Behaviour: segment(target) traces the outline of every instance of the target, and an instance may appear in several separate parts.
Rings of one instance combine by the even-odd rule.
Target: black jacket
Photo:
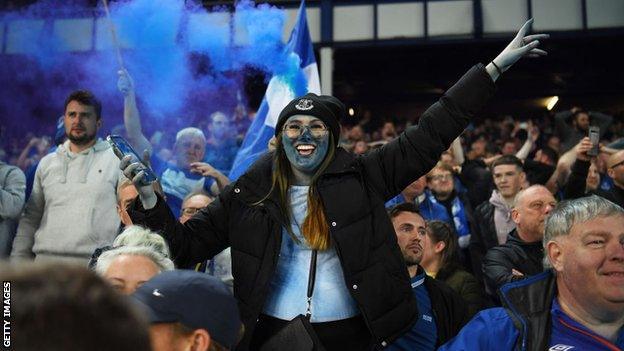
[[[556,281],[555,276],[550,269],[535,276],[503,286],[499,293],[502,304],[508,314],[511,318],[518,332],[519,336],[516,342],[515,350],[538,351],[546,350],[551,336],[552,327],[551,322],[551,312],[552,302],[556,292]]]
[[[466,160],[462,166],[460,177],[461,182],[467,187],[467,195],[471,205],[474,209],[484,202],[489,200],[492,190],[495,189],[491,173],[482,159],[478,159],[474,160]]]
[[[582,197],[586,194],[586,179],[590,168],[591,162],[578,159],[572,164],[571,171],[563,190],[563,195],[564,199],[574,199]]]
[[[590,195],[594,194],[602,197],[624,208],[624,189],[614,184],[610,190],[606,191],[599,188],[588,193],[585,193],[586,185],[586,179],[591,163],[588,161],[579,160],[577,159],[571,168],[571,173],[564,189],[564,195],[565,199],[573,199],[581,197],[588,194]]]
[[[443,282],[435,279],[425,274],[425,278],[424,285],[429,295],[436,323],[437,335],[436,348],[453,338],[470,319],[470,315],[468,311],[466,303],[459,295]]]
[[[624,207],[624,189],[614,184],[612,188],[608,191],[603,190],[601,189],[597,189],[591,193],[602,197],[620,206],[620,207]]]
[[[471,235],[469,249],[473,272],[477,280],[482,284],[484,283],[482,264],[483,258],[489,249],[498,245],[499,245],[494,219],[495,208],[487,199],[477,207],[474,212],[474,229]]]
[[[392,225],[383,204],[398,194],[413,181],[428,172],[438,160],[440,155],[464,129],[473,115],[482,108],[494,91],[494,84],[482,65],[476,65],[421,117],[418,126],[409,128],[396,139],[364,156],[357,157],[339,148],[334,159],[316,183],[330,229],[331,240],[339,257],[346,284],[362,315],[377,345],[385,345],[409,330],[417,317],[417,308],[411,289],[409,277]],[[252,167],[235,182],[225,189],[217,199],[183,225],[178,223],[160,197],[154,209],[145,212],[137,202],[130,211],[134,223],[146,225],[153,230],[162,232],[168,242],[177,265],[184,266],[209,259],[230,245],[234,282],[234,295],[238,301],[242,320],[245,325],[245,336],[238,349],[246,349],[253,333],[256,321],[264,306],[270,281],[279,257],[282,236],[281,231],[286,222],[278,206],[277,194],[266,197],[271,187],[272,171],[271,155],[267,154],[254,163]]]
[[[436,280],[442,281],[457,293],[466,303],[469,317],[471,318],[479,311],[489,306],[482,286],[473,275],[467,272],[457,263],[451,262],[440,269],[436,275]]]
[[[533,275],[543,272],[543,246],[541,241],[528,243],[520,239],[515,228],[509,235],[506,243],[492,248],[488,251],[483,260],[483,271],[488,292],[494,294],[502,285],[516,280],[520,280]],[[517,276],[512,274],[512,268],[524,274],[524,276]]]

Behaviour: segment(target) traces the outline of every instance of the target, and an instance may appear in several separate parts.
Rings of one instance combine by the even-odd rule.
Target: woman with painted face
[[[441,155],[494,93],[494,80],[524,55],[534,56],[546,54],[536,46],[545,35],[524,36],[531,22],[527,22],[510,44],[487,66],[478,63],[421,116],[418,126],[410,127],[396,139],[364,156],[356,156],[339,147],[339,120],[346,116],[344,105],[334,97],[309,94],[291,101],[280,114],[275,128],[276,148],[258,159],[244,174],[221,193],[217,199],[184,224],[177,223],[162,199],[148,186],[141,186],[142,171],[132,178],[139,191],[139,200],[129,210],[133,221],[165,234],[177,266],[183,267],[209,259],[227,247],[231,247],[234,294],[238,301],[246,333],[236,349],[258,349],[293,318],[307,311],[307,291],[312,252],[317,251],[315,282],[311,302],[311,323],[323,346],[331,350],[367,350],[386,346],[411,328],[419,316],[408,273],[384,204],[433,167]],[[124,159],[120,165],[129,178],[142,165]]]

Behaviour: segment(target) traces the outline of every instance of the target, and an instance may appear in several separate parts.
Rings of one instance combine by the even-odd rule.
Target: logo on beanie
[[[309,99],[300,99],[296,105],[295,106],[296,109],[305,111],[310,110],[315,107],[312,104],[313,101]]]

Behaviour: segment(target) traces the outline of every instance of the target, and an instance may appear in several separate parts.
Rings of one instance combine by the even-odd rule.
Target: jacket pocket
[[[257,286],[256,281],[260,265],[260,260],[257,258],[233,247],[231,248],[232,268],[232,275],[234,279],[233,287],[235,296],[243,301],[248,301],[251,293]]]
[[[97,243],[93,236],[93,231],[98,229],[93,227],[94,209],[89,206],[79,206],[75,205],[57,205],[48,207],[45,211],[39,227],[35,234],[35,243],[33,249],[34,253],[41,252],[60,253],[69,252],[79,254],[91,254]]]

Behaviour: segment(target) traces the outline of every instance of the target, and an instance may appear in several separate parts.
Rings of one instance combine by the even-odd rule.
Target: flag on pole
[[[248,130],[241,146],[234,161],[229,177],[233,181],[243,174],[247,169],[257,158],[268,150],[268,143],[273,136],[278,117],[283,108],[293,99],[308,92],[320,94],[320,79],[307,23],[305,1],[302,0],[299,10],[296,23],[293,29],[289,40],[285,48],[288,59],[298,61],[295,72],[287,72],[275,75],[270,79],[266,92],[255,118]],[[303,87],[297,87],[303,83]]]

